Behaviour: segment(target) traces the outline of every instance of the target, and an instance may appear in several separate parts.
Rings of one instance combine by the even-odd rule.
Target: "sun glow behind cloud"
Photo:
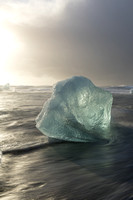
[[[14,34],[5,28],[0,24],[0,84],[6,84],[7,82],[11,82],[13,78],[11,78],[11,74],[10,74],[8,69],[10,68],[10,62],[13,58],[13,57],[17,52],[20,46],[20,42],[17,39]]]
[[[18,40],[15,34],[15,30],[10,30],[10,25],[16,25],[21,26],[25,25],[39,27],[47,25],[49,21],[48,19],[54,19],[52,20],[58,19],[58,18],[65,8],[65,7],[70,0],[50,0],[52,1],[44,0],[35,0],[17,1],[13,0],[11,1],[7,0],[3,0],[2,2],[1,0],[0,17],[0,84],[6,84],[7,82],[15,84],[21,84],[20,81],[22,77],[19,71],[13,71],[14,66],[11,66],[15,63],[16,65],[16,60],[18,60],[18,54],[20,57],[21,53],[22,53],[21,59],[25,59],[22,52],[26,51],[25,46],[23,49],[23,42]],[[49,80],[47,76],[45,76],[45,81],[46,79],[48,83],[53,83],[54,79]],[[19,63],[22,66],[23,61]],[[18,68],[19,70],[19,66],[18,64]],[[22,82],[24,82],[23,79]],[[25,79],[26,81],[26,76]],[[32,76],[31,79],[32,81]],[[34,76],[33,79],[34,81]]]

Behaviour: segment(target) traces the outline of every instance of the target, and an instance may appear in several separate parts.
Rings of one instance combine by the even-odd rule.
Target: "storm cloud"
[[[132,37],[133,33],[133,14],[132,10],[133,6],[133,1],[129,0],[76,0],[78,1],[70,0],[65,1],[57,0],[46,0],[22,1],[21,2],[13,0],[15,1],[1,1],[1,11],[8,12],[9,16],[5,22],[9,29],[13,31],[22,45],[22,48],[10,63],[10,69],[21,75],[28,77],[34,77],[37,79],[42,79],[43,84],[43,77],[49,77],[49,79],[60,80],[75,75],[82,75],[88,77],[98,85],[106,85],[133,84],[133,41]]]

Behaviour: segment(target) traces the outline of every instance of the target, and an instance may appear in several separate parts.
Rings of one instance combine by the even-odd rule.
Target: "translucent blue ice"
[[[57,83],[54,88],[51,98],[45,103],[41,111],[36,120],[36,127],[44,134],[52,138],[54,138],[68,141],[91,142],[96,141],[100,139],[109,139],[110,135],[109,134],[109,129],[111,117],[111,113],[112,101],[113,99],[111,93],[107,92],[102,89],[97,87],[88,79],[84,77],[80,76],[76,76],[71,78]]]

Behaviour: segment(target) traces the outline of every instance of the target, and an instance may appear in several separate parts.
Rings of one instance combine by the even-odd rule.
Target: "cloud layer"
[[[83,75],[88,77],[97,84],[103,85],[128,84],[133,84],[132,80],[133,66],[133,42],[132,38],[133,32],[133,23],[132,25],[133,14],[132,10],[133,2],[129,0],[114,0],[110,1],[104,0],[76,0],[78,1],[70,0],[65,1],[63,0],[27,0],[20,1],[1,1],[1,11],[4,23],[15,33],[23,45],[23,47],[14,58],[10,64],[10,69],[15,71],[17,73],[29,77],[31,76],[43,80],[43,77],[48,77],[52,79],[58,80],[75,75]]]

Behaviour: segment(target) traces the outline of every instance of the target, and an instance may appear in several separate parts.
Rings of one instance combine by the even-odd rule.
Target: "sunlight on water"
[[[132,143],[133,139],[133,107],[132,94],[127,95],[119,94],[113,94],[114,100],[112,110],[111,131],[113,131],[114,139],[109,143],[92,143],[75,143],[51,141],[38,131],[35,127],[35,119],[37,115],[41,110],[43,104],[51,95],[50,91],[41,88],[40,91],[27,93],[27,88],[22,91],[19,87],[15,92],[0,92],[0,148],[2,151],[2,160],[0,168],[0,200],[27,200],[36,199],[43,200],[67,200],[74,199],[79,200],[83,199],[106,200],[119,200],[117,199],[127,200],[132,199],[133,195],[133,161],[131,152],[133,151],[133,147]]]

